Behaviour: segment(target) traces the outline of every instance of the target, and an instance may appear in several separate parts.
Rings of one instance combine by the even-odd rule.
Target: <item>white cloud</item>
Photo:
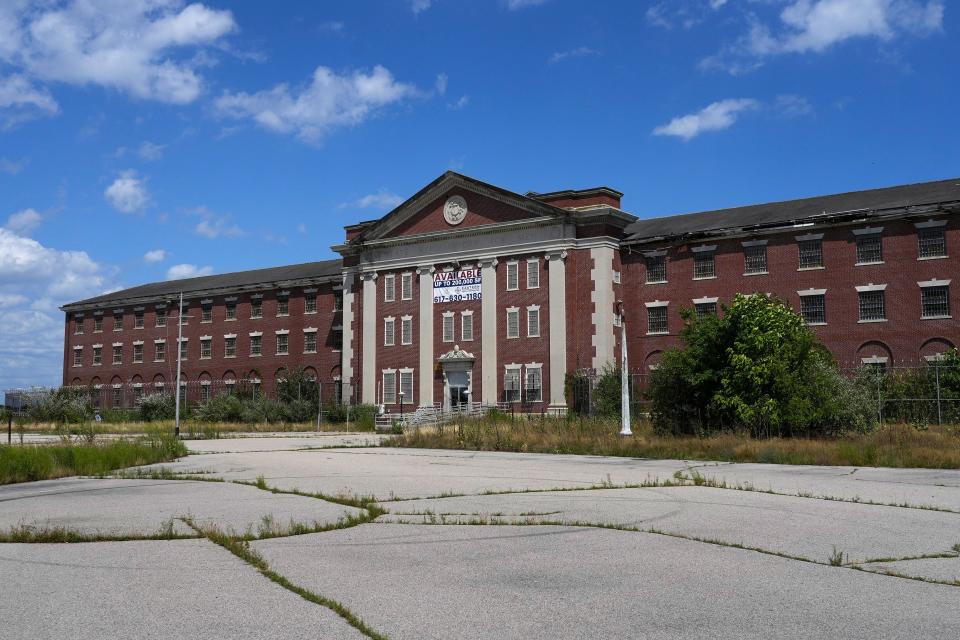
[[[0,389],[37,384],[57,384],[61,382],[63,349],[63,314],[56,309],[57,305],[101,294],[114,286],[115,271],[98,264],[83,251],[63,251],[47,247],[34,240],[0,227]]]
[[[198,267],[197,265],[183,263],[171,266],[167,272],[167,280],[176,280],[210,275],[214,272],[211,266]]]
[[[406,200],[401,196],[391,193],[382,191],[376,193],[365,195],[352,202],[340,204],[339,208],[348,208],[373,209],[385,210],[394,208]]]
[[[587,46],[580,46],[573,49],[554,53],[547,59],[551,65],[569,58],[577,58],[598,55],[599,52]]]
[[[844,42],[855,39],[874,39],[886,43],[907,35],[922,37],[942,30],[945,7],[942,0],[791,0],[779,14],[780,24],[773,28],[753,15],[750,19],[748,32],[731,45],[724,48],[720,52],[701,61],[701,68],[719,68],[735,74],[751,70],[761,65],[765,59],[775,55],[790,54],[821,53]]]
[[[163,151],[166,145],[161,145],[153,143],[149,141],[145,141],[138,147],[137,154],[142,160],[149,161],[159,160],[163,155]]]
[[[302,235],[305,235],[307,232],[307,228],[305,224],[300,222],[297,226],[297,232]]]
[[[30,233],[42,223],[42,216],[32,208],[29,208],[10,215],[4,228],[20,236],[29,236]]]
[[[793,94],[784,94],[777,97],[774,103],[774,108],[776,112],[785,117],[798,117],[808,115],[812,113],[814,109],[812,104],[805,97]]]
[[[410,9],[415,15],[420,13],[430,8],[432,4],[433,0],[410,0]]]
[[[144,180],[138,177],[135,171],[128,170],[121,173],[104,192],[105,197],[114,208],[124,213],[133,213],[142,210],[146,205],[149,199]]]
[[[236,30],[237,26],[230,11],[210,9],[199,3],[186,5],[180,0],[122,0],[95,2],[87,0],[71,0],[67,2],[39,3],[14,2],[0,9],[0,60],[20,69],[34,79],[80,85],[93,84],[122,91],[138,98],[180,104],[192,102],[201,92],[203,81],[196,71],[195,58],[199,48],[220,45],[225,36]]]
[[[755,99],[728,99],[712,103],[698,112],[673,118],[668,124],[657,127],[653,131],[653,135],[672,136],[688,141],[704,132],[722,130],[728,128],[735,123],[738,116],[741,112],[757,108],[759,104]]]
[[[51,116],[59,113],[59,107],[57,103],[46,89],[36,87],[26,78],[21,75],[13,75],[5,77],[0,77],[0,129],[9,129],[23,122],[44,116]]]
[[[448,76],[444,73],[439,73],[436,79],[435,88],[436,92],[440,95],[445,94],[447,89],[448,83]]]
[[[448,104],[448,108],[452,110],[459,110],[465,108],[469,103],[470,99],[468,95],[463,95],[456,100]]]
[[[414,86],[396,81],[390,71],[378,65],[370,72],[357,71],[341,75],[326,67],[317,67],[308,85],[292,89],[286,84],[279,84],[271,89],[254,93],[226,93],[216,101],[216,108],[222,115],[238,119],[250,119],[268,130],[280,133],[294,133],[304,141],[317,142],[331,129],[360,124],[380,109],[420,93]]]
[[[222,236],[234,238],[245,235],[245,231],[235,224],[231,224],[231,216],[224,214],[218,214],[204,206],[200,206],[188,212],[202,218],[200,222],[194,227],[194,233],[201,236],[211,239],[215,239]]]
[[[18,161],[13,161],[6,158],[0,158],[0,171],[1,171],[10,175],[17,175],[26,165],[28,161],[25,159]]]
[[[508,9],[512,11],[541,5],[546,3],[548,0],[506,0],[506,5]]]
[[[146,252],[143,257],[143,260],[148,263],[156,263],[161,262],[166,259],[166,251],[162,249],[157,249],[155,250],[151,250]]]

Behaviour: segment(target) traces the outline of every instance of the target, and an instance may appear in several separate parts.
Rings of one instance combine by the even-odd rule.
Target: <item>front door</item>
[[[447,382],[449,390],[449,401],[450,409],[454,411],[461,410],[468,402],[468,391],[469,379],[466,371],[451,371],[447,373]]]

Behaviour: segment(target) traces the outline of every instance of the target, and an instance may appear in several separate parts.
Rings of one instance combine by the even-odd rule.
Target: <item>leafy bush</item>
[[[829,353],[804,324],[802,318],[780,301],[761,295],[737,295],[730,307],[724,307],[722,316],[698,318],[689,309],[682,312],[687,323],[681,333],[683,347],[666,352],[651,379],[649,392],[655,429],[662,434],[703,434],[724,430],[746,429],[754,437],[834,434],[850,430],[867,430],[873,425],[875,409],[870,400],[869,390],[857,381],[844,378],[837,369]]]
[[[225,394],[213,397],[209,401],[198,406],[193,413],[194,418],[201,421],[208,422],[239,422],[243,420],[244,406],[244,402],[240,397],[230,394]]]
[[[84,423],[92,420],[94,413],[89,389],[76,387],[63,387],[46,392],[37,394],[31,398],[28,413],[35,422],[51,422],[59,425]]]
[[[175,397],[171,394],[155,393],[142,396],[137,402],[137,414],[140,419],[147,422],[157,420],[172,419],[175,415]],[[186,407],[181,407],[182,412]]]

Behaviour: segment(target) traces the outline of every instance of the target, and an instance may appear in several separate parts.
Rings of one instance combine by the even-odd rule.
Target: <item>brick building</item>
[[[567,371],[600,368],[617,360],[621,317],[626,317],[630,368],[647,372],[676,341],[683,307],[714,314],[738,292],[775,294],[796,308],[843,365],[921,363],[960,342],[954,313],[956,288],[951,286],[960,253],[960,179],[642,220],[620,209],[621,193],[607,187],[521,195],[448,171],[380,219],[347,226],[345,243],[332,247],[342,259],[145,285],[66,305],[63,383],[114,389],[112,401],[123,406],[144,389],[171,389],[176,373],[177,297],[185,295],[182,381],[199,389],[197,401],[241,381],[269,391],[286,370],[301,367],[351,401],[385,404],[389,410],[470,402],[519,402],[526,411],[565,411],[564,381]]]

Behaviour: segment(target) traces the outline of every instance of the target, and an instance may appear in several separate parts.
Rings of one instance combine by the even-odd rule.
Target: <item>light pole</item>
[[[405,394],[403,391],[399,391],[399,396],[401,415],[401,424],[405,423],[404,422],[404,400]]]
[[[629,390],[629,377],[626,324],[624,305],[622,300],[618,300],[617,304],[620,321],[621,331],[621,426],[620,435],[626,436],[632,435],[631,424]]]
[[[183,293],[181,292],[179,298],[178,323],[177,358],[177,369],[175,387],[175,438],[180,439],[180,420],[181,366],[182,344],[183,297]]]

